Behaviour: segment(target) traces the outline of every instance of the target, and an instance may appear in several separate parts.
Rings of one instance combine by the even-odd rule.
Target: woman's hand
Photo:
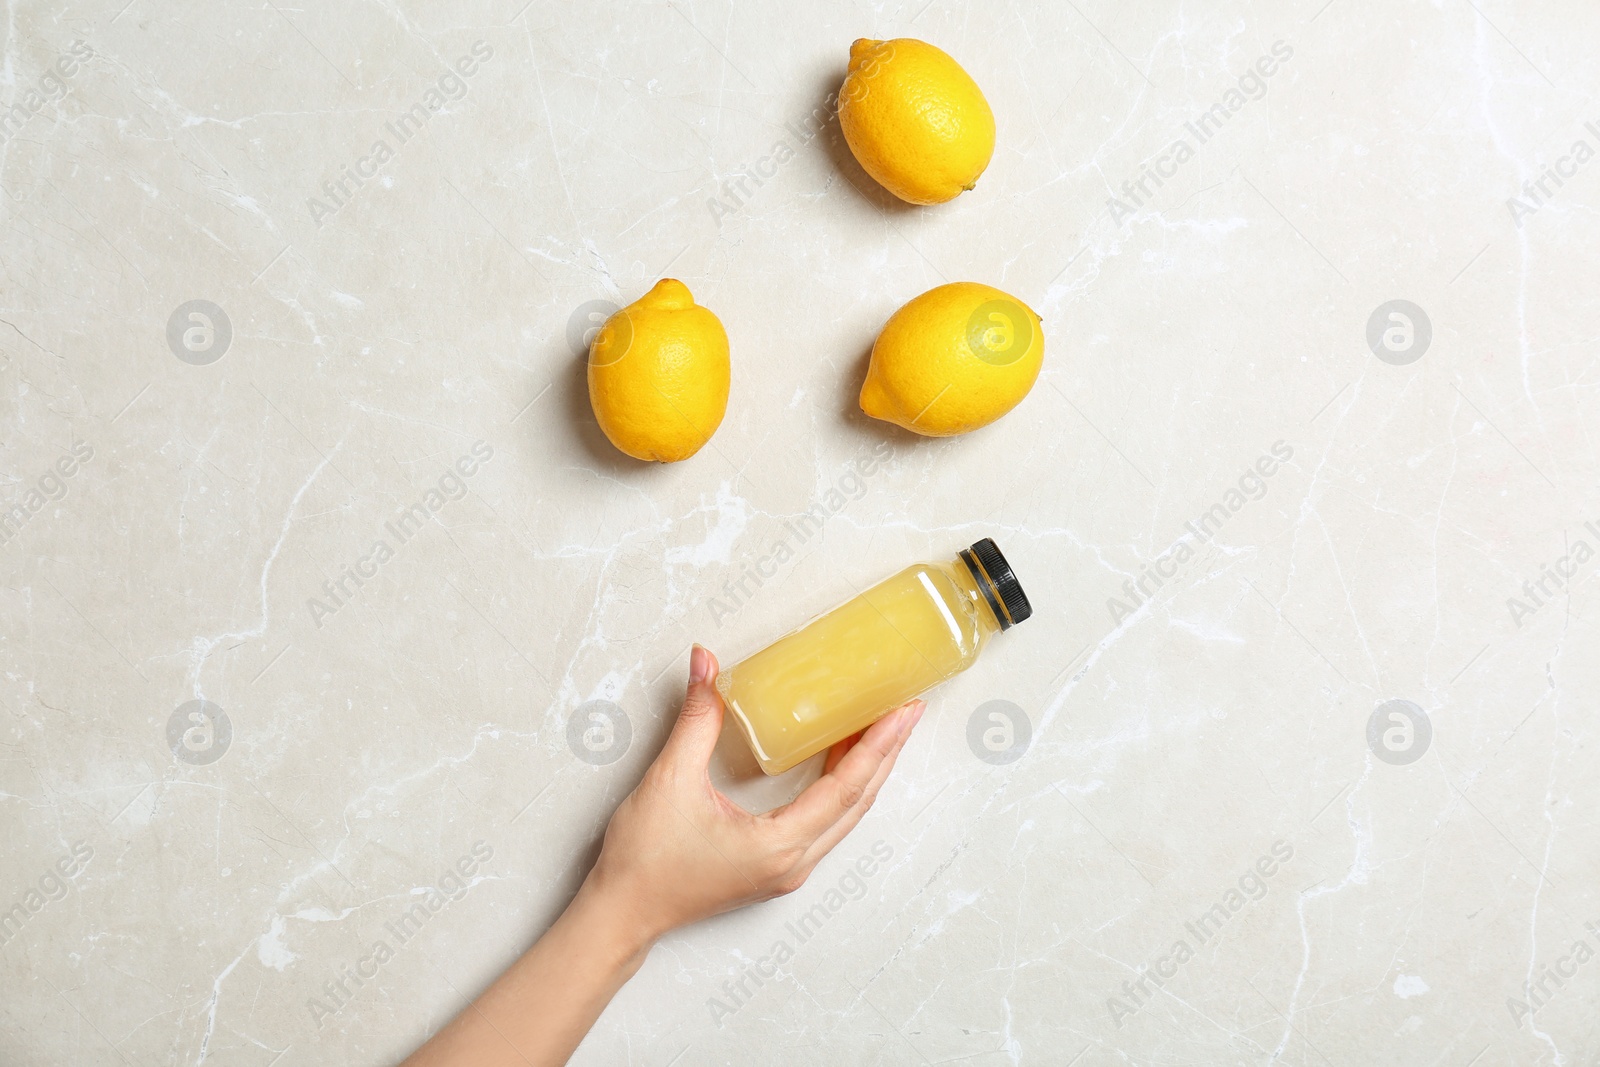
[[[711,785],[708,765],[723,724],[723,703],[714,683],[719,666],[712,653],[697,645],[692,650],[687,698],[665,747],[637,787],[615,812],[606,832],[602,852],[582,891],[607,901],[646,946],[672,929],[754,902],[763,901],[799,889],[818,862],[854,828],[872,804],[925,706],[919,699],[894,710],[863,733],[835,745],[828,754],[823,775],[790,804],[761,815],[748,813]]]
[[[897,709],[861,734],[835,745],[826,758],[825,773],[790,804],[762,815],[749,814],[711,786],[708,764],[722,726],[723,704],[713,684],[718,669],[713,655],[697,645],[692,651],[688,695],[667,745],[610,821],[599,860],[568,907],[532,948],[405,1063],[407,1067],[549,1067],[565,1063],[616,991],[638,970],[654,941],[675,927],[798,889],[820,859],[852,829],[870,807],[925,705],[919,700]]]

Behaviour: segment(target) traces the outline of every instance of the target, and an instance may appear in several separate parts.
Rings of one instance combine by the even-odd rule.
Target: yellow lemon
[[[839,117],[842,130],[854,156],[869,175],[899,198],[914,204],[943,203],[972,188],[992,158],[995,139],[994,115],[977,84],[953,58],[932,44],[910,38],[887,41],[860,39],[851,46],[848,72],[839,94]]]
[[[864,413],[927,436],[950,436],[968,432],[997,420],[1021,402],[1034,385],[1042,365],[1044,341],[1041,319],[1022,302],[993,287],[971,281],[941,285],[911,300],[889,318],[873,347],[859,402]]]
[[[639,460],[673,462],[691,457],[711,438],[725,415],[730,383],[729,345],[726,333],[716,314],[696,304],[690,290],[680,280],[662,279],[643,297],[612,315],[595,335],[590,346],[587,376],[591,403],[601,429],[618,449]]]

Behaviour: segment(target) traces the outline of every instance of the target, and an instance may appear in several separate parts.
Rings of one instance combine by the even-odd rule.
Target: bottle
[[[766,774],[776,775],[864,728],[908,700],[972,666],[989,637],[1030,617],[1032,608],[1012,570],[992,539],[984,538],[947,563],[916,563],[720,673],[715,684]]]

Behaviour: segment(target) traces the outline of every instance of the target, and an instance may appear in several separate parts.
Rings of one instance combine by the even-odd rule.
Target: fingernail
[[[900,713],[897,728],[897,735],[902,736],[906,734],[919,718],[922,705],[920,701],[907,705]]]
[[[689,680],[690,685],[699,684],[705,680],[709,672],[710,661],[709,652],[697,643],[692,648],[690,661]]]

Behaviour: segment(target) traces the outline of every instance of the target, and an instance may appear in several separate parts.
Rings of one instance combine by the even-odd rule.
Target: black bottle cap
[[[1031,605],[1011,567],[992,539],[984,538],[962,552],[961,557],[971,571],[1001,626],[1002,631],[1031,617],[1032,611]]]

